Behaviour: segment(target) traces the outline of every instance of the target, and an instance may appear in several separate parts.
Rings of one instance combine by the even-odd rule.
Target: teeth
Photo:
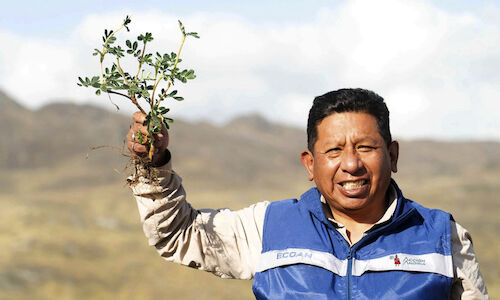
[[[360,188],[365,182],[365,180],[357,180],[359,181],[349,182],[344,182],[343,185],[344,189],[350,190],[351,189]]]

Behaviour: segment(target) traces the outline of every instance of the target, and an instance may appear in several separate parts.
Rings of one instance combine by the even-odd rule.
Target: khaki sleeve
[[[142,176],[132,187],[133,192],[136,199],[144,231],[150,245],[155,247],[161,256],[166,260],[213,273],[218,276],[224,278],[251,279],[254,275],[262,244],[262,234],[265,211],[269,202],[261,202],[241,210],[233,211],[226,209],[215,210],[211,209],[195,210],[186,200],[186,195],[180,176],[171,170],[170,162],[159,169],[158,177],[159,185],[148,184]]]
[[[485,283],[479,269],[479,264],[473,248],[472,238],[469,232],[459,224],[451,220],[451,246],[454,271],[454,276],[451,294],[451,299],[489,299]]]

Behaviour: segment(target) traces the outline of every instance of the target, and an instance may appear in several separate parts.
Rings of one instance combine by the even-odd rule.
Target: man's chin
[[[343,212],[354,212],[359,211],[366,207],[368,203],[368,199],[364,197],[362,198],[346,197],[342,195],[339,196],[334,198],[335,200],[328,201],[331,207],[336,210]]]

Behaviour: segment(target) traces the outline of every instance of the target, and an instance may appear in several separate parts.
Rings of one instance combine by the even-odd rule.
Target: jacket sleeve
[[[479,269],[479,264],[475,253],[473,247],[472,239],[470,233],[458,223],[451,221],[451,246],[454,271],[454,277],[451,294],[451,299],[455,300],[460,299],[489,299],[485,283],[483,278]]]
[[[237,211],[226,209],[212,210],[214,209],[195,210],[186,200],[186,194],[181,182],[181,178],[172,170],[170,161],[165,166],[158,168],[158,184],[151,184],[143,177],[139,176],[137,181],[131,185],[138,207],[144,231],[150,245],[154,247],[164,259],[198,269],[210,272],[223,278],[252,279],[255,272],[255,268],[262,246],[262,234],[265,211],[269,202],[261,202]]]

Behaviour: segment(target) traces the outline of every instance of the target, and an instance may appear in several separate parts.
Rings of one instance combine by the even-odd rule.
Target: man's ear
[[[301,159],[302,163],[306,169],[308,173],[309,177],[309,181],[312,181],[314,178],[314,166],[313,168],[314,162],[314,158],[312,153],[308,150],[304,150],[301,154]]]
[[[389,146],[389,153],[391,161],[391,168],[392,172],[396,173],[397,171],[397,165],[399,154],[399,143],[396,141],[392,141],[390,145]]]

